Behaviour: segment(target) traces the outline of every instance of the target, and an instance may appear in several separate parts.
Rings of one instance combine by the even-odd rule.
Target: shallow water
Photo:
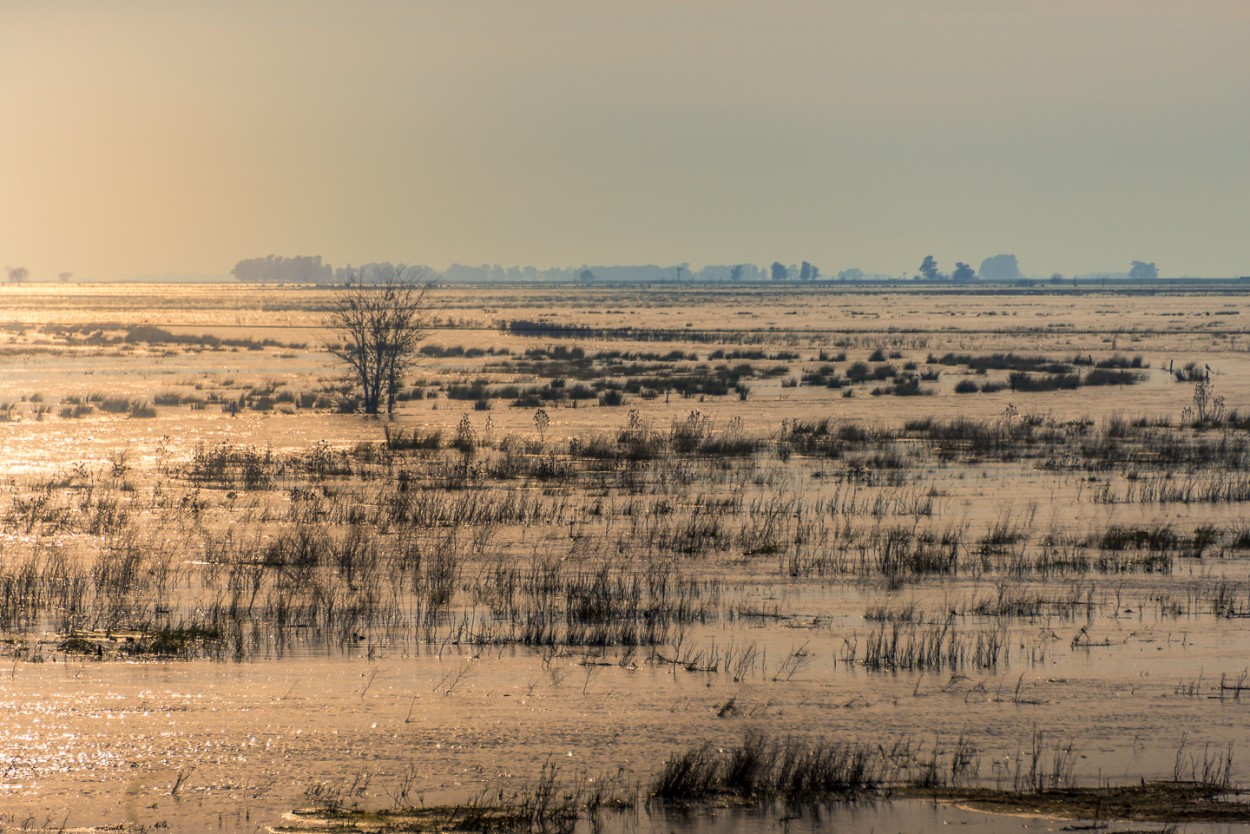
[[[702,744],[732,746],[748,732],[948,751],[961,735],[979,751],[978,785],[1012,788],[1039,733],[1048,755],[1070,743],[1073,778],[1082,785],[1189,776],[1231,742],[1234,781],[1246,779],[1250,694],[1218,687],[1222,675],[1235,682],[1250,663],[1250,619],[1218,619],[1194,600],[1218,578],[1250,583],[1248,554],[1233,549],[1217,558],[1179,559],[1167,574],[1131,572],[1019,579],[1000,571],[909,579],[898,588],[848,564],[791,577],[782,555],[697,554],[683,568],[723,586],[710,623],[689,625],[680,641],[637,652],[474,647],[373,629],[360,641],[297,635],[290,645],[267,641],[244,661],[96,661],[62,653],[50,630],[14,634],[17,644],[41,643],[42,662],[13,661],[0,668],[0,806],[10,824],[83,827],[129,823],[188,831],[261,831],[328,792],[367,809],[389,807],[403,794],[431,805],[522,789],[550,762],[566,781],[605,780],[629,791],[645,785],[669,756]],[[1076,317],[1069,298],[812,295],[806,302],[752,292],[709,303],[660,294],[642,312],[619,312],[643,296],[624,290],[576,298],[546,291],[511,291],[488,299],[518,319],[554,310],[562,319],[606,326],[792,328],[805,348],[851,337],[855,356],[887,338],[916,360],[943,350],[1143,353],[1154,366],[1146,383],[1126,388],[1023,397],[951,394],[956,374],[945,374],[933,398],[858,397],[761,378],[747,401],[647,401],[647,417],[661,428],[695,409],[769,433],[784,420],[832,415],[889,424],[924,415],[997,418],[1008,403],[1061,420],[1117,414],[1178,414],[1190,395],[1162,370],[1163,359],[1207,357],[1231,403],[1250,401],[1250,366],[1227,330],[1236,317],[1209,318],[1206,310],[1239,306],[1239,298],[1088,298]],[[0,455],[12,498],[39,481],[81,466],[79,482],[110,483],[109,469],[124,464],[139,528],[166,536],[176,564],[201,569],[200,532],[233,530],[264,543],[284,521],[289,483],[251,493],[188,485],[158,471],[220,441],[280,452],[379,441],[378,422],[322,412],[230,415],[171,406],[149,421],[109,416],[35,421],[24,402],[16,422],[0,423]],[[928,459],[853,485],[839,479],[846,462],[796,459],[761,463],[742,477],[692,485],[691,492],[764,501],[776,497],[859,501],[856,524],[933,527],[967,524],[977,535],[1006,512],[1037,515],[1030,530],[1082,533],[1112,525],[1233,526],[1245,521],[1241,503],[1106,504],[1091,499],[1100,483],[1126,489],[1130,474],[1045,470],[1031,462],[946,466]],[[279,377],[302,387],[332,368],[323,352],[314,349],[229,352],[19,355],[0,362],[9,399],[38,392],[49,398],[102,391],[132,396],[226,385],[232,393]],[[143,321],[195,333],[207,331],[312,342],[324,293],[248,288],[234,295],[225,320],[212,308],[221,291],[195,287],[163,299],[130,289],[58,290],[46,298],[25,288],[9,297],[11,318],[28,322]],[[935,803],[899,801],[824,809],[818,820],[724,810],[689,816],[655,811],[609,819],[611,831],[933,830],[1054,831],[1067,823],[995,816]],[[967,639],[1002,631],[1005,653],[997,665],[925,672],[870,671],[859,661],[875,624],[865,613],[910,605],[930,627],[948,622]],[[490,559],[532,560],[543,551],[598,554],[637,516],[602,520],[585,501],[559,529],[499,527],[483,550]],[[533,343],[496,332],[482,294],[465,290],[440,312],[470,321],[431,337],[443,344],[506,343],[519,353]],[[1003,587],[1067,599],[1088,587],[1095,604],[1063,613],[998,618],[965,613]],[[485,416],[444,398],[403,404],[401,425],[450,432],[465,413],[484,431]],[[626,409],[552,409],[551,440],[622,427]],[[5,560],[43,546],[90,549],[97,539],[75,532],[28,532],[11,523],[0,538]],[[184,576],[158,601],[189,617],[204,603],[202,588]],[[488,413],[497,434],[534,434],[531,410],[499,407]],[[157,500],[156,484],[204,503],[193,524]],[[474,362],[450,359],[427,362],[428,373],[446,381],[474,372]],[[758,654],[738,681],[728,671],[728,657],[749,647]],[[688,671],[686,661],[720,657],[717,672]],[[674,519],[690,508],[663,494]],[[643,483],[638,513],[656,509]],[[556,502],[547,483],[523,487]],[[903,511],[929,496],[931,513]],[[882,335],[883,319],[910,332]],[[604,502],[626,505],[635,495],[612,494]],[[692,477],[723,476],[709,464]],[[1198,825],[1188,830],[1249,830]]]
[[[1073,741],[1078,782],[1170,777],[1180,745],[1200,753],[1205,745],[1250,745],[1244,702],[1178,695],[1175,688],[1202,673],[1241,669],[1246,655],[1245,630],[1192,623],[1185,629],[1128,619],[1097,624],[1113,645],[1074,650],[1061,640],[1043,663],[1014,665],[996,674],[873,673],[837,662],[838,630],[821,627],[792,635],[750,624],[713,628],[687,638],[691,646],[763,637],[769,671],[794,645],[804,645],[811,660],[790,677],[772,680],[765,671],[735,685],[722,674],[693,673],[666,665],[585,665],[586,654],[456,648],[375,649],[373,653],[294,652],[285,658],[242,662],[99,662],[54,655],[43,663],[14,662],[0,678],[0,706],[7,718],[0,735],[4,806],[13,816],[49,813],[72,826],[167,822],[178,830],[249,830],[310,802],[304,792],[321,783],[344,788],[360,775],[368,784],[352,799],[365,807],[388,807],[410,773],[412,794],[430,804],[464,801],[484,790],[521,787],[550,761],[568,778],[646,782],[667,755],[707,741],[733,745],[750,729],[804,738],[950,744],[963,733],[981,750],[981,782],[1008,787],[1035,730],[1054,743]],[[922,814],[909,830],[924,830],[938,815],[976,830],[1042,830],[993,828],[978,815],[899,802],[871,809],[837,810],[830,819],[888,828]],[[1074,626],[1057,622],[1037,627],[1070,633]],[[737,824],[756,831],[749,816]],[[717,717],[731,698],[733,711]],[[187,777],[173,796],[180,772]]]

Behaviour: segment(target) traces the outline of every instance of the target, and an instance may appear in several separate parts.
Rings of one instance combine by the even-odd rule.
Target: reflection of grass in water
[[[432,832],[456,831],[475,832],[530,832],[548,834],[571,834],[580,820],[589,820],[592,831],[599,831],[603,811],[610,809],[622,810],[634,805],[617,779],[578,778],[573,786],[566,784],[556,766],[548,760],[535,781],[515,790],[494,786],[485,787],[473,798],[462,804],[425,807],[414,807],[407,801],[411,787],[412,771],[400,775],[398,789],[388,792],[398,801],[393,808],[378,810],[361,810],[356,803],[371,779],[366,772],[359,773],[349,782],[314,784],[304,793],[317,807],[292,813],[293,823],[283,826],[282,831],[325,831],[328,824],[335,831]]]
[[[210,625],[192,623],[174,626],[141,628],[125,634],[100,633],[72,634],[57,643],[56,648],[66,654],[93,656],[100,658],[156,656],[188,658],[206,656],[220,656],[224,642],[224,636],[220,630]]]
[[[703,745],[671,757],[650,785],[649,798],[665,803],[702,803],[731,800],[767,805],[780,800],[792,805],[877,797],[920,797],[961,802],[983,810],[1002,813],[1029,813],[1071,818],[1118,819],[1161,822],[1216,821],[1250,821],[1250,806],[1231,797],[1232,746],[1188,752],[1182,739],[1171,781],[1147,781],[1125,786],[1076,787],[1074,781],[1075,752],[1071,741],[1050,746],[1040,731],[1014,759],[1009,788],[968,787],[959,784],[979,771],[976,750],[961,736],[953,745],[943,747],[937,739],[930,749],[903,743],[889,750],[879,746],[837,742],[802,742],[794,739],[774,740],[759,734],[749,734],[741,745],[719,750]]]
[[[680,803],[732,798],[761,802],[782,799],[793,802],[856,798],[882,787],[886,766],[884,758],[874,747],[838,742],[805,743],[792,739],[775,741],[761,734],[749,734],[740,746],[714,752],[708,745],[694,748],[670,758],[650,785],[649,798],[664,803]]]
[[[990,813],[1046,816],[1064,819],[1121,820],[1165,823],[1250,821],[1250,807],[1231,796],[1231,749],[1187,754],[1182,742],[1173,779],[1118,786],[1076,787],[1072,775],[1074,756],[1071,742],[1050,748],[1039,731],[1033,736],[1031,747],[1016,756],[1011,788],[961,785],[978,774],[977,750],[962,736],[948,746],[936,739],[931,747],[902,742],[888,749],[878,745],[771,738],[761,733],[748,734],[740,745],[717,749],[703,744],[671,757],[647,787],[631,794],[616,781],[578,778],[573,786],[566,785],[556,767],[549,761],[536,781],[510,793],[502,787],[486,788],[464,804],[414,808],[405,801],[388,810],[361,811],[352,798],[362,776],[335,786],[318,783],[306,793],[319,807],[294,813],[290,831],[323,830],[328,823],[343,831],[429,832],[450,830],[477,831],[570,832],[584,819],[594,832],[602,829],[604,810],[681,808],[684,813],[726,805],[767,809],[785,819],[794,819],[832,803],[903,799],[953,802]],[[407,799],[412,776],[407,771],[392,796]]]
[[[1250,806],[1229,796],[1228,789],[1191,782],[1158,781],[1114,787],[1071,788],[1028,794],[982,789],[951,789],[942,791],[912,790],[899,792],[899,796],[922,796],[951,801],[979,810],[994,813],[1050,816],[1067,819],[1122,820],[1163,823],[1216,822],[1230,823],[1250,821]]]

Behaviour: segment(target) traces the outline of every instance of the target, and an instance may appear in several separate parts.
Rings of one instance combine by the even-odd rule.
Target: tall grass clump
[[[747,734],[742,744],[715,752],[706,745],[676,755],[669,759],[650,785],[649,794],[653,799],[668,803],[698,802],[721,798],[760,802],[783,800],[793,804],[836,800],[853,800],[876,790],[883,782],[884,762],[877,748],[859,744],[821,741],[806,743],[795,739],[773,740],[763,734]]]

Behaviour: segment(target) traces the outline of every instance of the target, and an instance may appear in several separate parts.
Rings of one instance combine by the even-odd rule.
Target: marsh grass
[[[136,490],[134,461],[121,452],[104,471],[79,470],[13,485],[0,509],[0,526],[32,542],[9,546],[0,569],[0,626],[21,631],[51,615],[64,637],[93,629],[137,630],[166,616],[214,629],[221,639],[207,654],[229,657],[306,640],[351,647],[358,638],[629,649],[683,645],[683,653],[663,652],[675,666],[743,678],[778,670],[725,653],[681,643],[687,630],[728,621],[749,610],[724,581],[728,570],[771,579],[864,583],[888,594],[905,587],[942,587],[956,579],[993,582],[992,591],[954,600],[938,614],[885,605],[867,616],[881,625],[849,640],[846,660],[873,670],[996,669],[1011,659],[1000,627],[1013,620],[1082,616],[1119,606],[1095,586],[1098,577],[1169,575],[1184,561],[1234,555],[1249,541],[1242,525],[1092,522],[1084,529],[1037,521],[1037,505],[1016,506],[974,523],[950,514],[941,481],[948,469],[1016,463],[1083,486],[1089,473],[1113,465],[1131,486],[1192,466],[1195,478],[1232,478],[1248,452],[1247,439],[1154,420],[1056,421],[1010,413],[990,420],[922,418],[893,427],[844,420],[786,421],[770,436],[694,409],[661,425],[637,408],[611,431],[589,431],[560,441],[498,432],[466,415],[450,444],[441,431],[387,425],[379,440],[339,449],[322,443],[295,452],[227,443],[197,445],[181,462],[164,459],[149,485]],[[1190,616],[1247,617],[1250,599],[1242,583],[1213,576],[1198,580],[1175,605]],[[73,555],[51,543],[54,536],[79,536]],[[951,620],[951,614],[997,620],[972,628]],[[174,559],[174,545],[194,548],[195,562]],[[809,495],[795,478],[818,478],[821,487]]]
[[[671,757],[650,784],[648,794],[653,800],[664,803],[704,802],[714,799],[734,799],[760,803],[778,800],[797,803],[863,797],[882,785],[884,763],[876,749],[848,743],[826,742],[807,743],[792,739],[777,741],[760,734],[749,734],[740,745],[718,751],[704,745]]]
[[[1070,740],[1051,745],[1040,730],[1002,767],[996,766],[997,787],[977,786],[980,754],[964,735],[947,744],[939,736],[928,745],[908,739],[877,745],[774,737],[758,732],[747,733],[741,743],[722,747],[701,744],[670,756],[647,784],[631,791],[617,779],[566,778],[549,759],[533,782],[514,788],[487,786],[466,803],[416,808],[406,802],[411,790],[411,775],[400,775],[400,789],[387,792],[402,799],[389,809],[374,811],[358,809],[357,801],[373,777],[363,771],[348,781],[314,783],[304,794],[317,807],[295,813],[292,831],[323,830],[327,824],[343,831],[515,831],[533,834],[569,834],[584,824],[592,831],[602,830],[605,812],[636,814],[641,810],[686,813],[718,806],[755,807],[788,822],[815,813],[833,803],[859,803],[893,799],[951,800],[994,813],[1041,813],[1061,819],[1094,821],[1099,827],[1111,820],[1155,822],[1243,822],[1250,818],[1250,809],[1231,794],[1231,747],[1190,752],[1182,739],[1172,780],[1086,787],[1075,784],[1076,749]]]
[[[1006,629],[979,630],[971,634],[961,633],[951,621],[937,624],[922,624],[893,620],[880,622],[865,636],[862,652],[857,639],[846,640],[841,655],[842,662],[862,666],[871,671],[944,671],[959,672],[967,669],[992,670],[1008,663],[1010,651]]]

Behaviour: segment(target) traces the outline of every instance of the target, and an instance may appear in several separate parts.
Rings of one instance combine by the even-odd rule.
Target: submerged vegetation
[[[245,670],[286,660],[349,664],[355,720],[333,728],[360,745],[391,745],[366,772],[331,763],[268,803],[293,813],[290,829],[568,831],[612,807],[641,815],[710,805],[762,809],[783,819],[824,804],[923,798],[1005,810],[1150,821],[1240,820],[1233,761],[1206,736],[1177,752],[1174,773],[1158,767],[1159,709],[1173,720],[1194,711],[1222,733],[1250,690],[1239,653],[1250,617],[1250,421],[1238,410],[1239,380],[1197,362],[1160,361],[1148,328],[1102,332],[1013,332],[989,301],[975,315],[989,330],[881,329],[879,311],[857,301],[837,312],[859,329],[809,328],[754,324],[758,303],[712,318],[681,309],[677,326],[654,327],[613,305],[493,326],[500,313],[433,311],[413,365],[378,392],[396,411],[390,420],[351,416],[363,401],[303,336],[187,336],[200,328],[45,323],[0,331],[12,356],[90,358],[142,368],[172,359],[190,370],[125,379],[84,372],[59,389],[13,394],[0,410],[14,450],[45,431],[72,454],[10,473],[0,500],[0,629],[13,676],[64,664],[66,679],[139,670]],[[1093,722],[1064,705],[1142,704],[1141,757],[1123,781],[1100,777],[1128,748],[1115,729],[1097,729],[1099,749],[1079,751],[1070,730]],[[578,727],[496,773],[496,727],[573,716]],[[300,680],[266,698],[273,713],[317,702]],[[169,779],[170,799],[195,794],[186,766]],[[582,746],[583,722],[612,741]],[[939,715],[950,726],[920,741]]]
[[[957,802],[985,811],[1049,816],[1059,820],[1094,820],[1094,827],[1105,827],[1109,821],[1242,823],[1250,821],[1250,809],[1230,784],[1231,750],[1204,754],[1201,773],[1178,774],[1171,780],[1143,781],[1135,784],[1080,787],[1071,784],[1075,749],[1070,741],[1051,746],[1041,733],[1035,734],[1028,748],[1018,751],[1010,765],[1010,785],[973,786],[980,769],[980,753],[962,736],[949,745],[902,743],[890,746],[775,738],[750,732],[741,743],[717,749],[705,744],[669,757],[649,784],[633,791],[612,780],[588,780],[572,788],[562,787],[558,769],[548,761],[537,781],[510,794],[484,791],[467,803],[433,807],[398,806],[368,812],[349,802],[351,790],[319,786],[308,793],[321,806],[297,812],[291,831],[321,830],[327,824],[346,831],[425,832],[456,830],[471,832],[503,831],[540,833],[573,832],[582,821],[601,831],[607,819],[647,812],[687,812],[695,807],[769,808],[789,820],[819,817],[835,804],[917,799]],[[1180,763],[1186,751],[1176,753]]]
[[[771,672],[745,650],[693,655],[679,651],[690,628],[729,622],[751,610],[734,577],[841,578],[895,592],[961,578],[996,584],[996,595],[946,603],[938,613],[872,614],[869,627],[844,631],[838,661],[872,671],[964,672],[1035,662],[1043,647],[1013,647],[1012,622],[1056,615],[1089,620],[1123,600],[1097,577],[1171,576],[1181,563],[1250,553],[1245,526],[1040,522],[1035,508],[1004,509],[988,520],[952,517],[943,474],[1011,463],[1077,483],[1077,499],[1088,504],[1236,504],[1250,498],[1243,471],[1250,460],[1250,436],[1123,420],[1058,422],[1012,414],[990,420],[910,420],[901,429],[842,421],[787,421],[771,434],[754,434],[732,421],[724,426],[697,410],[661,429],[634,409],[619,429],[551,441],[511,434],[489,438],[465,415],[453,439],[390,427],[382,439],[346,449],[321,444],[296,453],[227,444],[199,445],[185,462],[168,462],[160,479],[137,489],[124,457],[102,473],[80,469],[35,482],[11,495],[0,522],[35,545],[8,544],[0,575],[0,625],[10,632],[52,621],[63,651],[249,657],[315,641],[345,645],[403,642],[648,649],[655,661],[761,679]],[[1214,576],[1187,586],[1184,611],[1228,618],[1250,607],[1241,582]],[[129,647],[114,647],[116,633],[133,633]],[[1055,581],[1086,583],[1056,594]],[[79,544],[47,546],[54,535]],[[107,635],[86,647],[83,634]]]

